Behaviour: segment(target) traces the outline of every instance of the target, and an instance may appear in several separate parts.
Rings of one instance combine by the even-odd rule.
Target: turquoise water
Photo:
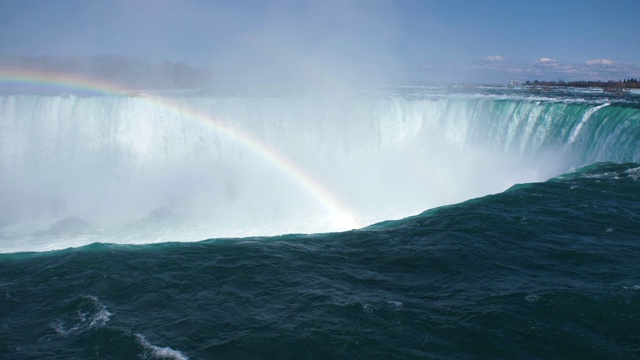
[[[32,251],[5,251],[0,256],[0,357],[8,359],[76,358],[81,359],[286,359],[527,358],[634,358],[640,356],[638,318],[640,314],[640,190],[639,107],[632,96],[606,98],[600,93],[538,94],[533,91],[497,87],[459,91],[412,87],[378,101],[378,114],[391,112],[402,123],[394,138],[408,127],[422,134],[435,131],[459,146],[455,156],[466,157],[465,150],[483,148],[483,154],[509,154],[516,164],[567,169],[542,180],[524,181],[490,195],[485,194],[445,206],[425,206],[422,213],[347,231],[262,237],[252,236],[197,241],[144,244],[143,232],[131,227],[132,236],[118,241],[90,241],[100,234],[81,213],[57,228],[57,240],[80,246],[48,252],[42,235],[15,236],[16,221],[7,216],[3,226],[3,248],[8,249],[16,242]],[[489,162],[467,174],[475,176],[469,183],[486,181],[487,173],[508,176],[499,163]],[[377,147],[370,154],[395,151],[378,132]],[[405,190],[422,197],[421,188],[405,181]],[[349,155],[373,145],[370,139],[363,139]],[[441,193],[443,183],[425,181],[424,186]],[[312,141],[337,144],[334,139],[308,138]],[[366,190],[377,189],[365,177],[362,183]],[[30,159],[46,159],[46,154],[30,154]],[[19,174],[39,173],[32,167]],[[10,122],[4,115],[4,135]],[[450,163],[451,168],[474,163]],[[4,154],[17,147],[3,146]],[[333,129],[328,126],[323,131],[333,136]],[[326,152],[334,156],[345,149]]]

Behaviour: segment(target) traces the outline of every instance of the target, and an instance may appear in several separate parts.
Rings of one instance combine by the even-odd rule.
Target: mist
[[[169,241],[195,241],[209,238],[257,236],[351,230],[381,221],[414,215],[431,208],[505,190],[516,183],[544,180],[568,169],[574,163],[571,154],[540,147],[539,137],[554,133],[545,127],[545,121],[519,119],[531,123],[505,138],[493,137],[510,129],[508,118],[491,119],[493,102],[482,103],[437,99],[413,99],[409,96],[367,95],[349,97],[272,95],[172,95],[112,96],[40,95],[25,94],[0,96],[0,171],[0,233],[4,239],[2,250],[54,248],[83,245],[91,242],[142,243]],[[537,137],[525,138],[533,130],[540,133]]]
[[[141,243],[352,230],[381,221],[414,215],[427,209],[505,190],[517,182],[541,181],[569,168],[572,153],[549,160],[539,148],[521,148],[486,132],[494,126],[490,101],[483,106],[450,98],[446,88],[386,87],[403,76],[398,37],[403,30],[391,1],[223,2],[121,1],[86,1],[69,12],[48,3],[32,11],[30,21],[46,14],[61,23],[38,39],[14,38],[31,46],[3,56],[0,63],[11,74],[31,70],[72,79],[71,89],[57,89],[55,82],[25,81],[30,89],[3,91],[0,99],[0,236],[7,251],[75,246],[96,242]],[[127,90],[116,95],[84,93],[82,88],[96,80]],[[537,122],[512,128],[504,117],[500,133],[521,137],[526,144]]]

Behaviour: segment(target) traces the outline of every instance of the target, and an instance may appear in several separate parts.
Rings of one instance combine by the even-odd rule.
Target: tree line
[[[541,81],[537,80],[531,81],[526,81],[524,85],[537,86],[549,86],[572,87],[599,87],[604,89],[605,91],[610,90],[614,91],[635,88],[640,88],[640,82],[634,78],[630,78],[628,79],[621,79],[617,81],[613,80],[605,81],[588,81],[584,80],[578,81],[572,81],[566,82],[562,80],[556,81]]]

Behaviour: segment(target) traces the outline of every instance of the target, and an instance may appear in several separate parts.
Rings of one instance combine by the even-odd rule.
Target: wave
[[[95,351],[97,343],[104,341],[109,345],[101,350],[117,358],[134,356],[142,358],[186,360],[190,358],[180,351],[167,347],[160,347],[151,343],[141,333],[135,333],[122,325],[110,326],[110,321],[113,314],[96,296],[88,295],[64,301],[65,305],[60,311],[52,310],[59,316],[49,325],[56,335],[46,334],[38,342],[38,346],[56,344],[53,346],[61,346],[66,352],[73,353],[73,357],[82,357],[79,353],[75,353],[73,348],[81,344],[92,343]],[[27,353],[38,353],[38,349],[28,349]],[[119,342],[118,346],[113,346],[113,342]]]
[[[630,102],[547,99],[496,96],[454,97],[394,93],[346,98],[327,97],[152,95],[146,97],[9,95],[0,96],[0,223],[1,252],[52,249],[100,241],[130,243],[200,240],[215,237],[238,237],[347,230],[351,228],[326,209],[329,202],[364,225],[409,216],[428,209],[502,191],[516,184],[543,181],[577,167],[601,161],[640,162],[640,105]],[[60,231],[65,219],[74,219],[73,231]]]
[[[75,313],[66,314],[66,318],[56,320],[50,325],[58,335],[65,337],[82,333],[92,328],[99,327],[104,327],[110,320],[112,314],[107,308],[97,297],[89,295],[90,296],[84,296],[79,299],[75,299],[70,306],[75,310]]]
[[[0,272],[9,280],[3,283],[6,335],[1,350],[10,357],[30,358],[52,353],[65,358],[173,358],[248,358],[258,355],[299,358],[309,356],[309,348],[327,358],[380,357],[426,357],[444,354],[484,354],[551,357],[584,349],[584,357],[602,358],[610,354],[626,355],[636,350],[635,338],[628,336],[637,328],[640,221],[640,164],[607,162],[589,165],[542,182],[518,184],[503,192],[434,209],[417,216],[354,231],[333,234],[291,235],[282,237],[191,243],[168,243],[142,246],[99,244],[53,252],[0,255]],[[618,331],[603,334],[601,329],[608,326]],[[598,350],[588,347],[599,341]]]
[[[507,238],[509,242],[520,242],[527,238],[538,239],[557,236],[569,239],[576,238],[586,241],[593,236],[619,236],[611,233],[625,233],[631,237],[637,236],[637,230],[640,225],[640,211],[638,189],[640,178],[640,163],[629,163],[599,162],[582,167],[542,182],[517,184],[503,192],[468,200],[461,203],[427,210],[417,215],[394,221],[386,221],[366,227],[362,231],[408,231],[413,229],[418,233],[432,232],[436,234],[483,234],[480,238],[487,239]]]
[[[148,351],[149,351],[153,358],[162,359],[189,360],[189,358],[181,352],[177,350],[173,349],[169,347],[159,347],[150,343],[144,336],[140,334],[136,334],[136,337],[142,346]]]

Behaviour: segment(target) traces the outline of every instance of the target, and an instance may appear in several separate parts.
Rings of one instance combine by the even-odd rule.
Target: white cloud
[[[503,82],[513,79],[523,82],[528,80],[532,81],[537,80],[555,81],[562,80],[566,81],[597,80],[604,81],[640,77],[640,66],[636,64],[620,62],[607,59],[583,60],[579,63],[545,57],[541,57],[533,62],[501,61],[480,61],[471,66],[467,74],[468,79],[473,76],[486,82]]]
[[[498,55],[490,55],[492,56],[487,56],[483,58],[484,61],[495,62],[500,62],[505,60],[506,59],[502,56]]]
[[[609,59],[595,59],[591,60],[587,60],[586,63],[588,65],[613,65],[614,63],[614,61]]]
[[[547,64],[556,63],[557,61],[556,59],[543,57],[539,59],[534,63],[539,64]]]

